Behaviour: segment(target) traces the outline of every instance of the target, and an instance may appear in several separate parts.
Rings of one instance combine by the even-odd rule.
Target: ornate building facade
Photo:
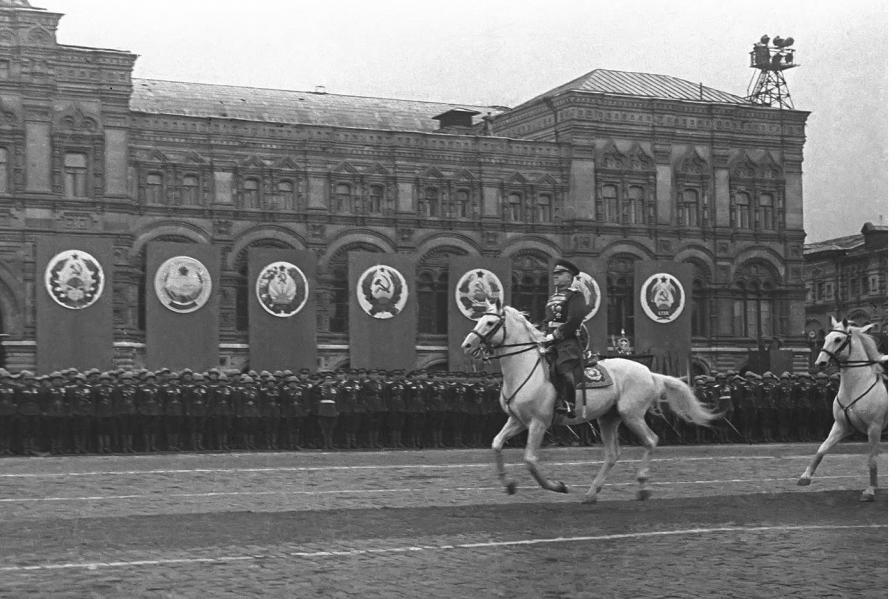
[[[830,317],[846,318],[860,325],[872,323],[876,326],[868,332],[876,337],[885,354],[888,328],[888,297],[887,293],[888,277],[888,227],[865,222],[859,234],[808,244],[804,247],[806,280],[806,322],[805,329],[813,360],[820,349],[825,334],[830,328]]]
[[[131,76],[136,56],[131,52],[60,45],[55,35],[61,15],[32,7],[24,1],[0,0],[0,319],[4,364],[13,368],[33,366],[36,340],[35,296],[44,291],[34,256],[37,236],[60,233],[109,238],[114,244],[113,296],[116,364],[141,364],[145,354],[146,245],[153,240],[215,245],[221,250],[220,364],[241,367],[247,356],[247,251],[253,247],[312,249],[318,255],[318,342],[321,367],[345,365],[349,349],[347,253],[353,250],[410,254],[417,258],[419,367],[445,363],[448,258],[455,255],[503,257],[512,260],[512,303],[539,318],[548,292],[550,262],[560,256],[596,258],[606,271],[607,334],[633,331],[633,265],[640,260],[671,260],[692,264],[695,272],[692,303],[693,369],[734,368],[743,363],[749,350],[774,337],[795,350],[797,361],[805,365],[802,166],[807,112],[756,107],[737,96],[668,76],[597,69],[516,107],[478,106],[137,79]]]

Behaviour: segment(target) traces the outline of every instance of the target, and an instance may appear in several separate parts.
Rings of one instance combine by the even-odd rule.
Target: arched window
[[[243,191],[244,207],[249,208],[256,209],[260,208],[259,181],[255,178],[248,178],[244,180]]]
[[[512,281],[511,296],[514,307],[529,313],[532,322],[542,322],[545,317],[545,307],[550,291],[550,287],[548,271],[549,256],[539,253],[528,253],[514,256],[512,260]]]
[[[644,188],[640,186],[631,186],[628,190],[628,196],[625,203],[625,209],[624,222],[627,224],[643,224],[645,220],[644,215],[645,204],[644,199]]]
[[[368,214],[375,215],[380,215],[383,213],[384,203],[384,189],[383,185],[375,184],[370,187],[369,203],[368,208]]]
[[[620,212],[618,200],[618,188],[614,185],[603,185],[601,188],[601,198],[604,210],[605,222],[610,223],[620,223]]]
[[[66,197],[73,198],[87,197],[87,169],[88,171],[87,155],[83,153],[66,153],[64,159],[64,192]]]
[[[551,194],[543,193],[538,195],[538,202],[536,210],[536,221],[539,223],[549,223],[553,222],[553,198]]]
[[[335,186],[335,212],[344,213],[351,211],[351,189],[350,185],[344,183],[340,183]]]
[[[342,248],[331,258],[325,275],[320,277],[320,289],[328,294],[327,302],[328,318],[325,324],[331,333],[348,333],[349,323],[349,311],[350,293],[348,275],[348,253],[352,251],[363,251],[381,253],[381,249],[371,244],[361,242],[351,244]]]
[[[685,227],[696,227],[700,225],[699,220],[699,198],[697,190],[692,189],[686,189],[681,193],[680,202],[677,208],[677,217],[678,225]]]
[[[762,193],[759,197],[759,204],[758,217],[760,229],[768,231],[769,230],[775,230],[774,205],[774,199],[772,195],[767,193]]]
[[[155,173],[151,173],[147,175],[146,182],[146,200],[147,204],[153,204],[157,205],[163,203],[163,180],[162,175]]]
[[[508,195],[507,206],[507,217],[509,222],[522,222],[522,199],[520,194],[516,193],[512,193]]]
[[[748,193],[742,192],[735,193],[734,208],[734,223],[735,228],[743,230],[753,230],[753,221],[751,212],[751,199]]]
[[[448,273],[446,269],[440,272],[426,271],[418,274],[418,329],[420,333],[445,335],[448,330],[447,318],[448,312]]]
[[[8,153],[6,148],[0,148],[0,193],[9,193],[9,172]]]
[[[182,180],[181,195],[181,203],[185,206],[199,206],[199,183],[198,178],[194,175],[185,175]]]
[[[628,338],[633,341],[634,327],[634,264],[637,258],[627,254],[621,254],[613,257],[608,263],[607,282],[607,304],[608,308],[607,331],[608,335],[620,335],[624,330]]]
[[[761,341],[768,341],[777,334],[779,330],[786,330],[786,315],[776,313],[776,306],[781,294],[778,276],[772,267],[760,262],[749,262],[742,266],[735,275],[734,326],[734,335]]]

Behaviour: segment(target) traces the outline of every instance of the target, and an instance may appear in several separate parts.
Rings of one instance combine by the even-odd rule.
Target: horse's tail
[[[659,401],[665,401],[677,415],[689,422],[704,426],[706,426],[719,416],[705,407],[697,398],[690,387],[680,379],[662,374],[652,373],[656,385],[659,393]]]

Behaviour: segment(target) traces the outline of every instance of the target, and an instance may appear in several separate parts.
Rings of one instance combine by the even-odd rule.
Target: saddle
[[[608,387],[613,385],[613,381],[608,372],[603,366],[598,363],[586,364],[581,376],[577,376],[576,383],[577,388],[581,389],[583,382],[586,389],[603,388]]]

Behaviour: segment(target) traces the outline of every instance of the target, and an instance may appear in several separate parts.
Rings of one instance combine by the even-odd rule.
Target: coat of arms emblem
[[[212,286],[211,277],[208,271],[200,261],[188,256],[178,256],[167,259],[158,269],[155,276],[155,288],[158,299],[166,307],[174,312],[185,313],[196,311],[205,305],[211,294]]]
[[[658,323],[671,323],[679,317],[685,306],[685,294],[683,286],[677,278],[667,273],[656,273],[647,278],[640,290],[640,302],[643,310],[650,319]]]
[[[59,253],[50,260],[46,268],[44,279],[46,289],[50,296],[60,305],[66,308],[76,310],[86,308],[95,303],[103,292],[105,279],[103,270],[99,262],[89,253],[78,250],[68,250]]]
[[[504,291],[500,279],[491,271],[484,269],[475,269],[467,272],[460,277],[455,289],[455,300],[458,308],[464,316],[471,320],[476,321],[487,311],[489,305],[497,300],[504,301]]]
[[[278,261],[269,264],[261,270],[256,282],[256,297],[265,311],[274,316],[284,318],[292,316],[301,311],[308,298],[308,284],[307,279],[302,270],[292,263],[283,261]]]
[[[582,321],[587,322],[597,314],[601,304],[601,294],[600,289],[595,279],[589,273],[581,272],[573,280],[571,287],[575,288],[583,294],[589,311]]]
[[[401,312],[408,300],[408,286],[400,272],[390,266],[379,264],[368,268],[359,278],[356,290],[357,299],[362,309],[369,315],[378,319],[386,319],[393,318]]]

